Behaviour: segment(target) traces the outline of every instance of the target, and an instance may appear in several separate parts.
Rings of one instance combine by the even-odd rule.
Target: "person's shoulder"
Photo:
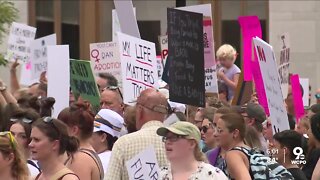
[[[234,69],[234,72],[239,73],[241,72],[241,69],[235,64],[234,63],[232,68]]]
[[[213,166],[210,164],[203,162],[201,162],[200,167],[201,168],[203,173],[202,174],[210,176],[219,177],[219,179],[222,178],[228,179],[227,178],[223,172],[223,171],[218,168]]]
[[[68,174],[64,176],[60,179],[63,180],[79,180],[79,177],[74,174]]]

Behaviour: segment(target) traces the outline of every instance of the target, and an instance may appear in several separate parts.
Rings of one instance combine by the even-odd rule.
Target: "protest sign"
[[[163,71],[163,67],[162,60],[161,56],[156,56],[157,66],[158,78],[161,78]]]
[[[252,39],[253,37],[257,37],[262,38],[262,34],[260,22],[258,17],[256,16],[240,16],[238,19],[239,24],[240,24],[242,36],[243,54],[243,63],[244,81],[252,81],[252,72],[251,63],[253,51]],[[257,58],[255,54],[254,56],[254,60],[258,59]]]
[[[148,88],[158,88],[158,75],[156,55],[155,45],[154,43],[139,39],[119,32],[118,35],[119,52],[121,61],[122,77],[124,96],[124,103],[128,104],[136,100],[140,93],[142,91]]]
[[[75,96],[75,97],[80,96],[85,100],[89,101],[93,107],[94,110],[98,110],[100,105],[100,94],[94,77],[92,71],[90,63],[90,61],[82,60],[77,60],[71,59],[70,62],[70,83],[72,91]]]
[[[281,88],[276,62],[272,46],[257,37],[253,39],[256,51],[259,61],[258,61],[261,69],[261,73],[263,81],[266,94],[272,127],[273,134],[286,130],[290,129],[288,119],[287,112],[284,106]]]
[[[281,86],[282,92],[284,99],[286,99],[288,94],[289,78],[289,74],[290,56],[290,49],[289,40],[289,36],[287,33],[280,36],[281,46],[280,56],[280,60],[278,68],[278,74],[279,72]]]
[[[8,61],[15,61],[16,59],[21,63],[27,63],[30,59],[30,43],[34,40],[36,32],[36,28],[22,24],[14,22],[13,22],[11,26],[10,32],[8,40],[8,44],[7,53],[5,57]]]
[[[309,79],[307,78],[300,78],[299,81],[300,79],[300,83],[303,89],[303,106],[305,107],[310,106],[309,91]]]
[[[166,35],[162,36],[159,36],[159,39],[161,51],[161,55],[163,67],[164,67],[164,66],[166,63],[167,58],[168,54],[168,36]]]
[[[119,21],[121,32],[135,37],[140,38],[140,33],[138,27],[137,21],[135,16],[132,0],[124,0],[126,1],[120,0],[114,0],[114,3]]]
[[[31,78],[34,79],[39,79],[42,72],[47,71],[47,46],[50,45],[56,45],[56,34],[52,34],[35,40],[31,43],[30,47],[31,51],[31,61],[30,59],[31,65]]]
[[[293,74],[295,75],[291,75],[290,79],[292,88],[292,93],[294,105],[294,110],[296,119],[296,123],[299,123],[301,117],[303,117],[304,113],[303,101],[302,100],[303,96],[302,95],[301,86],[299,80],[299,75],[297,74]]]
[[[117,32],[122,32],[121,29],[119,19],[117,13],[117,12],[114,8],[112,11],[112,41],[115,41],[113,42],[117,41]],[[134,15],[136,18],[136,9],[134,6],[133,11],[134,11]]]
[[[159,179],[159,175],[160,169],[157,161],[156,156],[155,150],[153,146],[150,146],[135,156],[131,159],[127,161],[126,162],[126,167],[128,172],[129,178],[129,180],[137,180],[144,179],[153,180],[157,180]]]
[[[94,43],[90,44],[90,55],[91,65],[94,73],[109,73],[115,76],[118,81],[119,86],[123,85],[122,84],[121,71],[121,63],[119,53],[118,46],[116,42],[104,42],[102,43]]]
[[[70,74],[69,51],[69,45],[56,45],[54,46],[47,46],[47,60],[48,64],[47,69],[48,87],[48,91],[47,93],[48,97],[54,97],[55,99],[54,109],[52,115],[53,117],[57,118],[58,115],[64,108],[69,107],[69,102],[70,80]]]
[[[169,87],[170,94],[169,99],[172,101],[195,106],[204,107],[205,105],[205,91],[204,68],[204,59],[203,36],[203,18],[202,14],[172,9],[168,9],[167,13],[168,31],[168,41],[169,53],[168,57],[169,71]]]
[[[34,80],[31,76],[31,61],[27,62],[26,64],[22,64],[20,65],[21,67],[19,82],[20,84],[25,86],[29,86],[35,83],[38,83],[39,82],[39,78],[35,79]]]

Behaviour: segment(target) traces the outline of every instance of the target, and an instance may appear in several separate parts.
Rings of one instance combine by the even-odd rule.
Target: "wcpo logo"
[[[293,149],[293,153],[296,157],[295,160],[291,160],[291,163],[294,164],[298,165],[302,164],[306,164],[306,162],[305,157],[303,153],[303,149],[300,147],[296,147]]]

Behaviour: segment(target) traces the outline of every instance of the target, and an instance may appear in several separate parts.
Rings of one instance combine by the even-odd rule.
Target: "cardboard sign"
[[[132,0],[114,0],[114,3],[119,21],[121,32],[135,37],[140,38],[140,33],[138,27],[137,21],[135,15],[133,7]]]
[[[300,79],[300,83],[303,89],[303,106],[305,107],[310,106],[309,91],[309,79],[307,78],[300,78],[299,81]]]
[[[294,109],[296,118],[296,123],[299,123],[300,119],[300,118],[304,116],[304,108],[302,98],[303,100],[302,91],[301,93],[301,88],[299,80],[299,75],[297,74],[295,74],[290,77],[292,89],[292,93],[294,105]]]
[[[52,115],[55,119],[58,115],[64,108],[69,107],[69,99],[70,83],[69,50],[69,45],[57,45],[55,46],[47,46],[47,58],[48,66],[47,70],[48,86],[48,91],[47,93],[48,97],[54,97],[55,99],[54,109]]]
[[[72,91],[75,96],[76,97],[81,96],[84,100],[88,100],[91,104],[92,105],[94,110],[98,110],[100,106],[100,94],[94,77],[92,71],[90,63],[90,61],[81,60],[77,60],[71,59],[70,62],[70,71],[71,79],[70,83],[72,90]]]
[[[140,93],[142,91],[148,88],[158,88],[158,75],[156,54],[155,45],[154,43],[139,39],[119,32],[118,35],[119,51],[121,62],[123,87],[124,103],[128,104],[136,100]]]
[[[288,119],[287,112],[284,105],[281,88],[276,62],[272,46],[257,37],[253,39],[255,47],[256,52],[258,56],[260,68],[261,68],[261,73],[266,93],[272,126],[273,134],[286,130],[290,129]],[[254,84],[257,86],[261,86],[261,84]]]
[[[112,38],[113,36],[112,41],[116,42],[114,41],[117,41],[117,32],[122,32],[121,29],[119,19],[117,13],[117,12],[114,8],[112,11]],[[133,8],[134,12],[134,16],[136,17],[136,9],[135,7]]]
[[[42,72],[47,71],[47,46],[50,45],[56,45],[56,34],[52,34],[52,35],[47,36],[37,39],[32,42],[30,47],[31,49],[31,78],[34,79],[39,79]]]
[[[118,46],[116,42],[105,42],[103,43],[94,43],[90,44],[90,57],[92,68],[94,73],[109,73],[115,76],[118,81],[120,87],[122,85],[121,70],[121,63],[119,53]]]
[[[153,146],[150,146],[135,156],[131,159],[127,161],[126,162],[126,167],[128,172],[129,178],[129,180],[137,180],[144,179],[153,180],[157,180],[159,179],[159,175],[160,169],[157,161],[156,156],[155,150]]]
[[[280,54],[280,59],[278,71],[280,78],[280,80],[282,92],[284,99],[286,99],[288,94],[289,80],[289,74],[290,56],[290,51],[289,40],[289,36],[288,34],[284,34],[280,36],[281,45],[282,43]]]
[[[8,44],[7,53],[5,57],[8,61],[12,61],[13,63],[16,59],[21,63],[27,63],[30,59],[30,43],[34,40],[36,32],[36,28],[22,24],[14,22],[13,22],[11,26],[10,32],[8,40]]]
[[[258,17],[256,16],[240,16],[238,19],[239,24],[240,24],[242,36],[243,42],[242,40],[243,48],[243,63],[244,81],[252,81],[252,72],[251,63],[253,51],[252,40],[253,37],[257,37],[262,38],[262,34],[260,22]],[[254,60],[258,59],[257,58],[255,54],[254,56]]]
[[[178,102],[195,106],[204,107],[205,105],[205,91],[204,68],[204,59],[203,36],[203,18],[202,14],[172,9],[168,9],[167,13],[168,31],[168,41],[169,53],[168,57],[169,69],[169,89],[170,95],[169,97],[170,101]]]

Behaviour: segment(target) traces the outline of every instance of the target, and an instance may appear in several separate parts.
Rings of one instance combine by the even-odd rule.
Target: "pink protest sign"
[[[252,39],[253,37],[257,37],[262,38],[262,34],[260,22],[258,17],[256,16],[240,16],[238,19],[241,29],[243,42],[243,63],[244,81],[252,81],[252,71],[251,64],[253,47],[252,43]],[[255,54],[254,56],[254,60],[257,60],[257,56]]]
[[[300,84],[299,76],[300,75],[296,74],[290,77],[292,89],[292,93],[293,97],[294,107],[296,119],[296,123],[299,123],[300,119],[304,114],[304,108],[302,98],[302,94]]]

